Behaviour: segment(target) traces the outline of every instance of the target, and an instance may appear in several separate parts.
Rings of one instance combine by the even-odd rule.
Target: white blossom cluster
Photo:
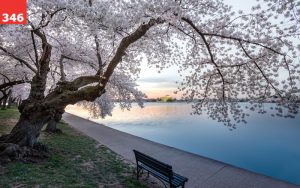
[[[119,107],[124,110],[128,110],[132,107],[132,103],[135,102],[141,107],[143,107],[143,99],[145,98],[145,94],[140,91],[136,88],[135,80],[131,78],[131,77],[120,72],[115,72],[112,76],[110,81],[106,88],[106,92],[102,96],[98,98],[93,102],[83,102],[79,103],[79,106],[83,106],[86,110],[87,108],[92,116],[92,117],[97,118],[99,117],[104,118],[108,115],[110,116],[112,115],[112,111],[117,104],[119,104]]]

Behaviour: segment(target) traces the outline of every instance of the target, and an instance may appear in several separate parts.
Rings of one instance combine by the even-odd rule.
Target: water
[[[222,124],[208,118],[204,115],[201,116],[189,115],[192,110],[190,104],[180,103],[146,103],[145,108],[141,109],[136,106],[129,111],[122,111],[119,109],[114,109],[113,116],[105,119],[90,119],[96,122],[104,124],[112,128],[170,146],[204,156],[255,172],[300,185],[300,116],[299,113],[295,119],[288,119],[253,113],[248,119],[248,124],[239,124],[236,130],[231,131]],[[75,114],[83,117],[87,117],[87,112],[73,108],[68,108],[68,111]]]

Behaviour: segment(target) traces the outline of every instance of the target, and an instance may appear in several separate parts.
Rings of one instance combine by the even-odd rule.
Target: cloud
[[[149,79],[148,81],[148,78],[145,82],[144,80],[142,81],[137,81],[138,87],[141,88],[147,88],[149,89],[154,88],[152,89],[159,88],[163,88],[161,89],[166,88],[164,89],[169,88],[177,88],[178,85],[174,82],[176,81],[167,81],[163,79]]]
[[[164,77],[146,77],[138,79],[139,82],[156,82],[154,83],[163,82],[169,82],[171,81]]]

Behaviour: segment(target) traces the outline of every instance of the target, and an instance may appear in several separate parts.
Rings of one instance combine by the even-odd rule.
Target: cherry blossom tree
[[[0,26],[0,43],[1,57],[15,63],[15,71],[25,72],[30,82],[30,92],[19,108],[21,115],[18,122],[10,134],[0,137],[2,155],[27,147],[35,149],[40,148],[37,139],[44,124],[60,119],[65,107],[79,102],[94,112],[95,116],[104,116],[110,113],[116,99],[120,99],[122,108],[129,108],[131,100],[136,100],[142,105],[140,100],[144,95],[136,89],[135,81],[138,75],[141,58],[146,57],[150,65],[163,69],[176,64],[179,68],[179,74],[185,77],[178,89],[183,93],[183,97],[194,102],[194,114],[208,113],[209,117],[222,121],[228,126],[235,127],[234,121],[243,121],[247,115],[239,105],[239,98],[247,98],[252,108],[258,107],[269,99],[274,99],[278,106],[274,109],[275,113],[292,117],[298,112],[299,84],[299,47],[298,29],[299,2],[283,1],[268,1],[262,6],[253,7],[253,13],[247,14],[232,11],[231,7],[219,0],[161,1],[144,0],[118,1],[95,0],[83,1],[64,0],[46,1],[29,1],[28,25],[23,26]],[[286,13],[294,9],[296,14]],[[24,151],[23,156],[29,155]]]

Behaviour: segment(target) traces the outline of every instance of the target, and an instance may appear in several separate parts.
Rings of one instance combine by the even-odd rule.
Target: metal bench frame
[[[169,183],[170,187],[172,188],[176,187],[180,187],[180,186],[184,188],[185,183],[188,181],[188,178],[182,176],[173,172],[172,167],[172,166],[162,162],[136,150],[133,150],[133,151],[135,155],[137,167],[137,174],[136,176],[138,180],[140,176],[143,172],[143,170],[147,171],[148,175],[150,174],[157,178],[158,179],[163,183],[165,187],[167,187],[165,183],[165,182]]]

